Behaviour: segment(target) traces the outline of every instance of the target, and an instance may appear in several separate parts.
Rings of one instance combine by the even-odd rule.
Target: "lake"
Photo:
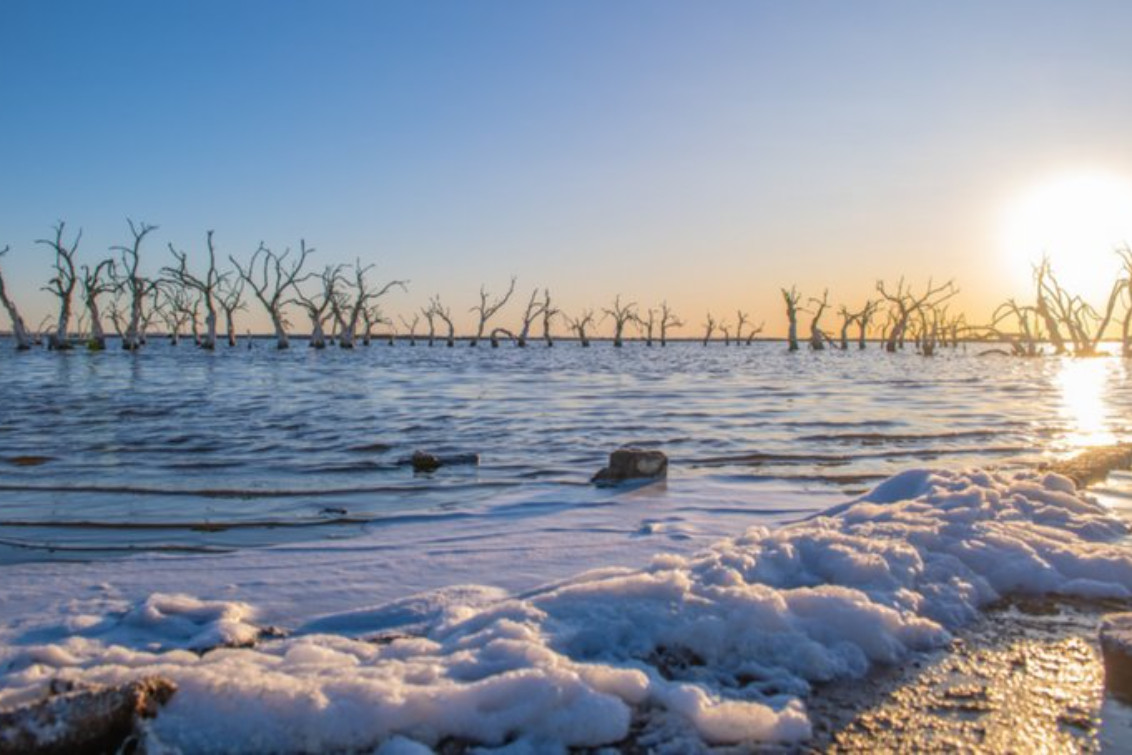
[[[311,350],[301,341],[280,352],[268,340],[212,353],[154,339],[142,353],[18,352],[0,343],[0,560],[9,561],[89,559],[146,550],[219,552],[255,546],[346,539],[373,530],[436,520],[458,533],[464,520],[496,516],[495,526],[505,531],[514,513],[530,514],[551,503],[555,511],[598,504],[613,495],[588,483],[612,450],[624,444],[660,448],[672,459],[664,498],[680,500],[686,522],[706,522],[721,513],[781,517],[783,502],[801,512],[862,491],[908,466],[1017,465],[1128,437],[1132,393],[1122,359],[1015,359],[975,356],[984,347],[971,345],[927,359],[912,353],[885,354],[878,349],[788,353],[782,343],[764,342],[742,347],[682,342],[659,348],[633,341],[618,349],[605,342],[491,348],[379,342],[353,350]],[[444,454],[478,454],[481,462],[419,475],[403,463],[416,448]]]

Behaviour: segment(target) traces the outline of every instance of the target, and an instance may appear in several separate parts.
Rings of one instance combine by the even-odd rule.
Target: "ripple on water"
[[[306,348],[200,351],[155,340],[142,353],[20,354],[0,342],[0,492],[0,520],[21,528],[20,547],[67,549],[194,548],[231,547],[343,535],[391,516],[496,505],[500,491],[552,486],[568,501],[588,503],[586,482],[612,449],[628,442],[662,449],[672,458],[672,477],[709,482],[762,481],[854,492],[908,465],[1013,464],[1051,451],[1067,452],[1084,429],[1128,436],[1121,418],[1132,412],[1132,395],[1121,360],[1098,360],[1086,382],[1100,403],[1067,400],[1066,365],[1061,359],[1029,360],[1022,366],[949,353],[933,359],[874,351],[787,354],[780,344],[709,348],[690,342],[649,349],[636,342],[616,350],[603,343],[586,350],[566,342],[553,349],[376,348],[313,353]],[[481,465],[420,475],[397,463],[419,448],[439,453],[479,453]],[[327,505],[349,512],[341,522],[316,513]],[[129,533],[162,531],[161,541]]]

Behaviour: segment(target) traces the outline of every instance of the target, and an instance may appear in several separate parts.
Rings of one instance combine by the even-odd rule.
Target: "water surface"
[[[633,342],[618,350],[609,344],[484,348],[376,344],[353,350],[310,350],[301,342],[281,353],[266,342],[211,353],[155,340],[142,353],[18,353],[0,343],[0,560],[75,559],[148,549],[206,551],[353,536],[375,526],[542,506],[590,505],[607,495],[587,483],[611,450],[625,443],[660,448],[671,457],[670,491],[780,488],[852,495],[909,466],[1017,465],[1128,437],[1132,397],[1122,359],[1018,359],[975,356],[975,346],[926,359],[911,353],[885,354],[877,350],[788,354],[779,342],[732,347],[683,343],[651,348]],[[446,467],[430,475],[416,474],[403,463],[415,448],[443,454],[479,453],[480,465]]]

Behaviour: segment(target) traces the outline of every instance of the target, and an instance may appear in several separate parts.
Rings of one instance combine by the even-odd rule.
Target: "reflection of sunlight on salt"
[[[1116,439],[1111,429],[1110,408],[1106,401],[1108,386],[1108,359],[1098,358],[1094,359],[1063,359],[1056,383],[1060,393],[1060,414],[1067,422],[1067,434],[1064,441],[1073,449],[1115,443]]]

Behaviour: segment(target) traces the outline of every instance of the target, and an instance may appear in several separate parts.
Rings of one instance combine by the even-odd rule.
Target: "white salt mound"
[[[911,651],[940,647],[950,640],[949,630],[971,619],[982,606],[1008,593],[1125,597],[1132,595],[1132,553],[1123,542],[1127,526],[1058,475],[913,470],[892,478],[864,497],[808,520],[772,531],[756,527],[690,558],[659,554],[645,570],[601,569],[519,598],[502,596],[487,588],[462,587],[317,620],[285,639],[197,654],[207,644],[237,645],[256,632],[252,607],[163,594],[51,644],[4,646],[0,652],[0,706],[31,700],[53,677],[114,683],[154,674],[172,679],[180,689],[149,727],[155,743],[192,752],[375,749],[382,753],[423,753],[450,736],[509,753],[562,751],[569,746],[600,746],[623,740],[636,716],[635,738],[691,753],[709,744],[805,740],[811,733],[804,703],[812,682],[864,675],[874,664],[895,663]],[[376,631],[384,635],[382,643],[363,639]]]

